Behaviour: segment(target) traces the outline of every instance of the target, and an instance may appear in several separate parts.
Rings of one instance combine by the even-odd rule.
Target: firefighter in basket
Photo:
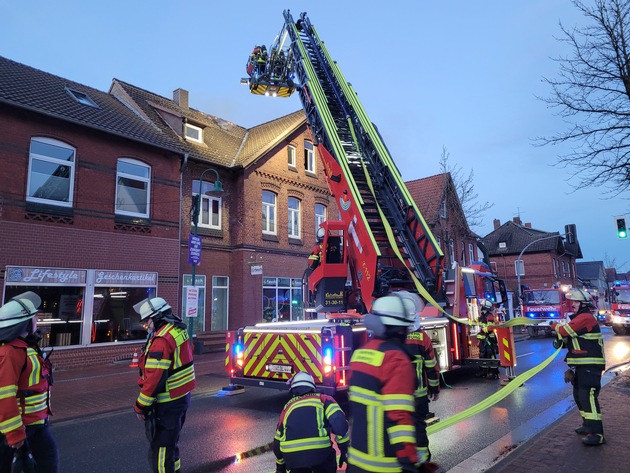
[[[481,314],[479,318],[480,328],[477,338],[479,347],[479,358],[492,359],[496,359],[498,355],[498,343],[496,335],[492,327],[495,321],[495,317],[492,303],[486,299],[481,299],[479,303],[481,310]],[[492,379],[498,379],[499,375],[499,369],[495,367],[480,367],[477,377],[484,377]]]
[[[138,419],[144,421],[147,438],[150,442],[149,459],[152,471],[156,473],[172,473],[181,471],[178,443],[180,433],[186,418],[186,413],[190,403],[190,394],[196,385],[193,361],[193,350],[186,329],[186,325],[173,313],[170,305],[161,296],[144,300],[133,306],[140,315],[140,319],[148,325],[149,338],[139,361],[140,376],[138,382],[141,390],[134,407]]]
[[[51,413],[50,404],[50,388],[53,384],[51,363],[38,346],[40,335],[36,332],[37,324],[36,315],[42,299],[36,294],[29,291],[14,297],[0,308],[0,433],[0,472],[16,471],[30,473],[57,473],[59,466],[57,445],[48,427],[48,418]]]
[[[417,451],[420,462],[425,462],[431,460],[431,454],[429,448],[429,441],[426,431],[427,425],[426,421],[429,414],[429,401],[438,401],[440,388],[440,372],[430,336],[421,328],[419,316],[424,307],[424,301],[416,294],[400,290],[397,294],[404,299],[404,303],[408,310],[408,314],[414,321],[406,340],[406,348],[415,358],[413,362],[417,379],[417,386],[414,394],[415,400],[415,409],[414,416],[415,420]]]
[[[420,463],[417,455],[414,419],[414,393],[417,381],[413,365],[414,358],[405,348],[408,331],[415,319],[410,317],[403,298],[396,295],[388,295],[374,301],[371,312],[364,317],[365,325],[374,335],[364,346],[354,352],[351,359],[349,396],[351,413],[352,433],[348,456],[348,473],[357,473],[381,471],[412,473],[437,471],[439,467],[431,462]]]
[[[325,232],[325,228],[319,228],[317,232],[316,243],[313,247],[310,254],[308,258],[309,264],[309,268],[312,270],[316,269],[320,265],[323,251],[323,241]]]
[[[569,323],[554,323],[551,328],[556,332],[558,338],[553,342],[556,348],[564,347],[568,349],[565,360],[569,367],[564,376],[564,381],[573,385],[573,396],[582,418],[582,425],[574,431],[579,435],[583,435],[582,443],[588,446],[597,446],[605,443],[602,419],[598,398],[601,387],[601,378],[605,365],[602,334],[600,327],[595,315],[595,308],[590,294],[583,290],[577,289],[567,293],[565,298],[571,302],[572,312]]]
[[[348,437],[348,422],[344,413],[332,396],[317,393],[313,377],[305,372],[297,372],[287,383],[290,387],[291,399],[284,407],[277,425],[273,448],[276,459],[276,473],[284,473],[288,470],[292,473],[335,473],[337,469],[336,455],[330,439],[331,432],[336,435],[335,440],[340,451],[339,468],[347,461]]]

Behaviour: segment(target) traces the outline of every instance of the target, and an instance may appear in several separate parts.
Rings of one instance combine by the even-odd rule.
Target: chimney
[[[520,216],[515,216],[517,217],[513,217],[513,222],[518,225],[522,225],[522,220],[521,222]]]
[[[532,226],[531,222],[528,222],[527,224],[526,222],[524,226],[527,228],[532,228]]]
[[[500,225],[500,220],[498,219],[494,219],[493,222],[494,230],[496,230],[500,227],[501,223]]]
[[[173,92],[173,101],[177,103],[179,107],[187,111],[189,107],[189,91],[179,88]]]

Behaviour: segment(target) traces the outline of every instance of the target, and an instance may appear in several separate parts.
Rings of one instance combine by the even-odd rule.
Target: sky
[[[549,136],[566,129],[566,124],[538,97],[549,96],[550,89],[541,79],[557,77],[558,65],[553,59],[569,53],[565,45],[556,39],[561,36],[559,22],[568,27],[586,22],[569,0],[530,0],[523,2],[500,0],[393,0],[378,2],[316,0],[312,1],[257,2],[137,0],[94,2],[74,0],[31,0],[24,2],[0,1],[0,56],[107,92],[114,77],[171,99],[176,88],[189,90],[191,107],[248,128],[302,109],[297,94],[287,99],[253,96],[241,82],[249,54],[257,43],[271,44],[283,25],[283,10],[289,8],[295,20],[305,11],[348,82],[352,84],[369,118],[376,124],[405,182],[441,173],[440,156],[446,147],[451,166],[460,166],[465,176],[472,169],[479,202],[494,203],[475,232],[483,237],[493,230],[494,218],[503,223],[517,216],[539,230],[564,233],[565,224],[575,223],[584,261],[614,262],[618,271],[630,271],[630,240],[618,240],[613,217],[626,214],[630,224],[630,194],[612,197],[608,188],[577,188],[570,178],[572,170],[555,166],[558,155],[566,153],[569,148],[533,145],[537,137]]]

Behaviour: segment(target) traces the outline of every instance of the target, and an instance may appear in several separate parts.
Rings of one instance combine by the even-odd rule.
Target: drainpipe
[[[183,195],[183,173],[187,166],[189,155],[189,153],[184,153],[180,167],[179,203],[178,228],[179,241],[178,243],[179,247],[178,254],[178,285],[177,292],[179,312],[180,317],[183,319],[183,306],[182,302],[183,298],[183,274],[181,266],[181,255],[182,227]]]

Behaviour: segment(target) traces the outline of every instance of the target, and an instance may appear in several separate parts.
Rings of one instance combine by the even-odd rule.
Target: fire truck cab
[[[620,335],[625,335],[630,334],[630,282],[623,280],[625,281],[615,281],[610,291],[611,308],[612,316],[612,327],[615,334]]]
[[[550,287],[552,288],[532,289],[524,290],[522,295],[523,301],[523,317],[539,323],[527,326],[528,333],[532,338],[540,335],[549,336],[552,334],[551,325],[556,322],[565,321],[571,309],[566,297],[563,289],[558,287]]]

